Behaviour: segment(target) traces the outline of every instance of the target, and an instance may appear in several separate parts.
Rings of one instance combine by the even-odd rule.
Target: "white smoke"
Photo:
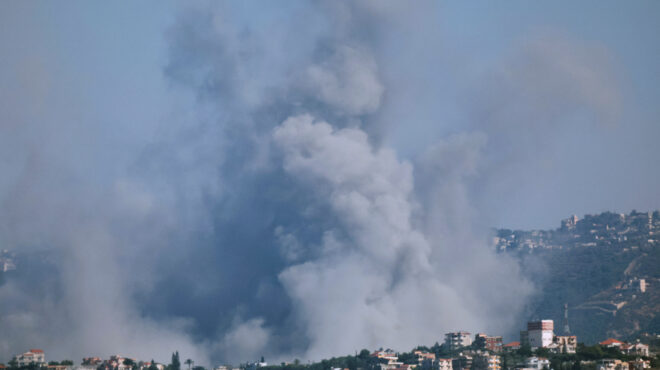
[[[396,348],[408,348],[420,343],[433,343],[446,331],[454,329],[452,323],[459,323],[463,328],[475,330],[493,325],[486,322],[496,316],[486,315],[479,304],[483,297],[472,300],[467,299],[482,289],[477,282],[484,279],[483,271],[491,272],[502,264],[499,259],[482,246],[486,259],[457,255],[462,251],[470,253],[464,246],[434,243],[413,226],[414,199],[412,165],[399,161],[392,149],[371,147],[366,132],[356,129],[335,129],[326,122],[315,122],[311,115],[290,117],[274,131],[274,140],[284,153],[284,169],[291,175],[306,183],[320,198],[325,200],[338,221],[337,228],[325,230],[317,258],[287,268],[279,276],[292,298],[311,342],[304,358],[318,358],[332,354],[349,353],[357,348],[386,346]],[[507,296],[509,308],[520,310],[526,292],[523,288],[519,296]],[[432,253],[442,253],[454,249],[448,261],[433,261]],[[512,281],[521,280],[514,270],[499,275]],[[473,275],[477,278],[469,284],[461,284],[465,275]],[[513,317],[500,324],[499,330],[506,330]],[[491,296],[488,305],[504,304]],[[460,268],[449,269],[450,264]]]

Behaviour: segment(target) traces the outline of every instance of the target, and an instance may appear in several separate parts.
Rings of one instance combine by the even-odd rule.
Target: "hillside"
[[[503,229],[497,230],[493,243],[499,252],[512,254],[519,258],[525,273],[538,287],[538,293],[529,306],[528,319],[549,318],[555,320],[556,333],[562,332],[563,304],[568,303],[570,331],[582,341],[592,343],[611,337],[630,339],[645,333],[660,333],[660,229],[660,214],[656,211],[652,213],[633,212],[627,215],[608,212],[597,215],[587,215],[582,220],[574,216],[561,222],[561,226],[554,230],[515,231]]]

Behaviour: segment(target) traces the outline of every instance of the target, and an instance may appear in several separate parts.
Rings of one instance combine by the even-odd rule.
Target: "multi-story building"
[[[642,360],[641,358],[638,358],[633,361],[629,361],[629,369],[632,370],[642,370],[649,369],[651,368],[650,361],[646,360]]]
[[[23,366],[27,366],[33,364],[40,366],[46,366],[45,355],[43,350],[39,349],[30,349],[29,351],[15,357],[15,359],[19,367]]]
[[[502,349],[503,341],[501,336],[489,336],[483,333],[475,334],[475,338],[472,345],[479,349],[486,349],[490,351],[496,352],[500,352]]]
[[[548,359],[546,358],[533,356],[526,359],[525,364],[525,369],[531,369],[538,370],[549,369],[550,363]]]
[[[553,352],[558,353],[566,353],[571,354],[576,353],[577,345],[577,336],[554,336],[553,342],[549,347]]]
[[[397,368],[404,364],[402,362],[398,361],[398,357],[395,352],[390,349],[383,351],[377,351],[371,354],[371,357],[375,357],[379,359],[385,360],[388,362],[380,364],[381,369],[386,370],[392,370]]]
[[[471,370],[501,370],[500,360],[500,356],[487,354],[482,354],[474,357],[473,360]]]
[[[649,346],[645,344],[641,343],[636,343],[634,344],[625,344],[621,346],[621,351],[628,355],[649,356]]]
[[[452,359],[452,366],[453,370],[471,370],[473,359],[471,356],[465,355],[461,355]]]
[[[438,358],[435,362],[436,365],[438,370],[453,370],[453,368],[452,359],[440,358]]]
[[[72,368],[72,366],[64,365],[47,365],[47,369],[50,370],[71,370]]]
[[[629,370],[629,366],[628,363],[617,359],[603,359],[598,362],[596,369],[599,370]]]
[[[420,365],[425,361],[429,361],[432,363],[436,358],[435,353],[426,352],[424,351],[416,350],[412,353],[417,357],[417,361]]]
[[[519,350],[521,346],[521,343],[516,341],[512,342],[511,342],[502,346],[503,350],[503,351],[508,352]]]
[[[464,332],[461,331],[457,332],[453,332],[445,334],[445,343],[449,350],[454,351],[464,347],[471,346],[472,342],[471,334],[468,332]]]
[[[83,361],[82,362],[80,368],[82,370],[96,370],[99,366],[103,364],[103,360],[101,358],[97,357],[86,357],[81,360]]]
[[[527,327],[527,331],[521,331],[521,344],[527,344],[533,348],[544,348],[549,346],[553,343],[554,333],[554,325],[553,320],[540,320],[542,321],[528,322]]]

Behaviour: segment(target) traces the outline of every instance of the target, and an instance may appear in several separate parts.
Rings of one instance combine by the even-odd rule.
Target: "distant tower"
[[[566,302],[564,305],[564,310],[563,327],[564,335],[568,336],[569,334],[570,336],[570,331],[568,319],[568,306]]]

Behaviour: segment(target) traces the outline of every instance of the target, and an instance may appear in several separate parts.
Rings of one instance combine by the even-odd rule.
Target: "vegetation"
[[[173,353],[172,352],[171,363],[167,366],[167,370],[181,370],[181,366],[180,359],[178,351],[177,351]]]

